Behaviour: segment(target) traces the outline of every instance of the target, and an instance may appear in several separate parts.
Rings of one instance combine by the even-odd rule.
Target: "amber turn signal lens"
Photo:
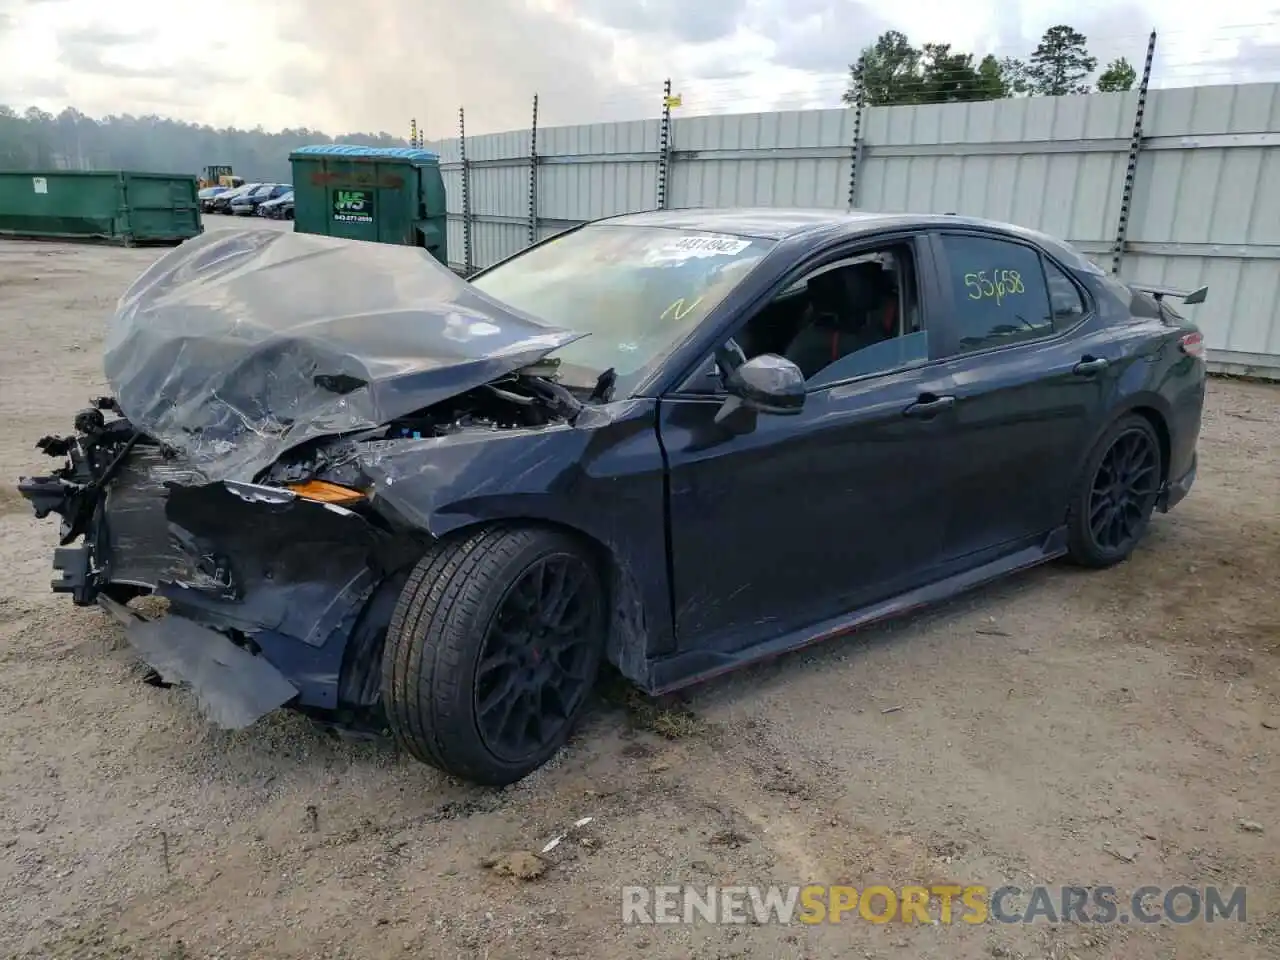
[[[358,491],[325,481],[313,480],[306,482],[288,485],[288,489],[304,499],[316,502],[342,505],[365,500],[364,494]]]

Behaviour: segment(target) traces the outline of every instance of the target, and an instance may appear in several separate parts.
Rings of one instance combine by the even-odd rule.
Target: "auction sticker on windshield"
[[[650,250],[646,258],[650,262],[680,262],[695,258],[722,257],[735,257],[751,246],[751,240],[731,236],[703,235],[701,236],[683,236],[659,241]]]
[[[740,253],[750,245],[750,241],[734,237],[712,236],[689,236],[677,239],[671,245],[671,249],[675,250],[686,251],[692,255],[727,255],[731,256]]]

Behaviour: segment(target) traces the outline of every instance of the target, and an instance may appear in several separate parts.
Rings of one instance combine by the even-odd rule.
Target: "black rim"
[[[601,628],[601,601],[593,572],[582,559],[568,554],[555,554],[539,559],[521,573],[500,601],[484,641],[476,671],[475,706],[479,730],[488,748],[497,756],[513,762],[538,753],[558,736],[583,702],[589,690],[591,665]]]
[[[1118,436],[1105,454],[1094,477],[1089,504],[1090,531],[1096,545],[1107,552],[1123,550],[1139,536],[1153,509],[1159,486],[1158,465],[1158,452],[1149,435],[1140,429],[1133,429]]]

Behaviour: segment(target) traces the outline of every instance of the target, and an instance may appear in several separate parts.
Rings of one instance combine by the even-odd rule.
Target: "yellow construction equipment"
[[[216,186],[231,188],[242,186],[245,182],[244,178],[234,175],[231,165],[212,165],[204,168],[203,175],[200,179],[199,184],[201,189]]]

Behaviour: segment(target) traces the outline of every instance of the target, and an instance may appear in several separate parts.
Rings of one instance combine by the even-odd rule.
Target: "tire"
[[[517,781],[543,765],[563,746],[584,709],[601,660],[607,626],[605,595],[597,564],[570,536],[547,528],[497,526],[438,544],[417,564],[400,595],[388,629],[382,668],[382,697],[390,729],[397,742],[415,758],[455,776],[484,785],[501,786]],[[583,591],[567,602],[560,619],[571,608],[586,618],[570,648],[552,632],[545,641],[522,633],[529,627],[516,601],[529,597],[539,571],[570,569]],[[560,697],[545,686],[533,693],[537,675],[562,673],[575,695]],[[527,744],[513,745],[501,731],[530,731]],[[565,717],[556,717],[546,706],[550,697],[562,705]],[[524,691],[498,698],[498,688]],[[562,667],[572,662],[572,675]],[[492,629],[501,620],[505,630]],[[485,704],[497,697],[497,707]]]
[[[1115,421],[1099,439],[1086,459],[1072,493],[1067,516],[1068,558],[1081,566],[1098,569],[1112,566],[1128,558],[1145,534],[1158,499],[1163,477],[1163,459],[1159,438],[1152,424],[1143,416],[1129,413]],[[1126,485],[1119,481],[1126,471],[1113,472],[1114,456],[1125,462],[1135,456],[1123,457],[1124,451],[1141,449],[1141,464],[1128,471],[1136,478],[1128,487],[1127,495],[1133,505],[1123,507],[1124,521],[1116,521],[1124,533],[1113,535],[1115,527],[1100,535],[1097,529],[1100,518],[1113,510],[1107,503],[1115,502],[1116,493],[1105,492],[1104,488],[1120,489]]]

